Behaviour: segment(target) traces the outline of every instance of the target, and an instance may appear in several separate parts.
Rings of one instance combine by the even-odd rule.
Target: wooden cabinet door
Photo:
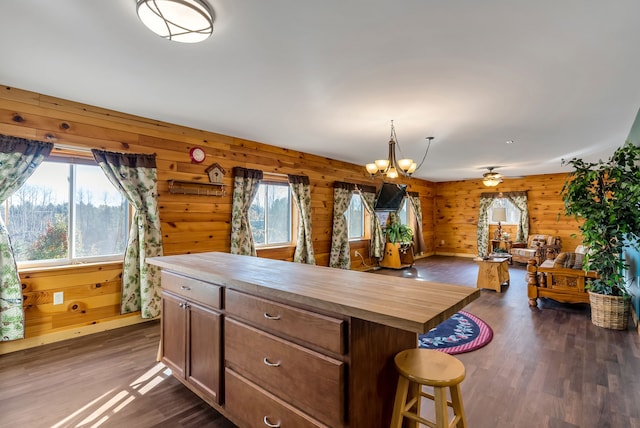
[[[221,314],[188,301],[189,326],[188,361],[186,379],[205,393],[216,403],[220,403],[221,391],[222,365],[221,328],[222,318]]]
[[[171,369],[174,375],[180,377],[184,378],[186,365],[187,321],[187,313],[184,299],[178,297],[166,292],[162,292],[162,318],[161,322],[162,358],[162,362]]]

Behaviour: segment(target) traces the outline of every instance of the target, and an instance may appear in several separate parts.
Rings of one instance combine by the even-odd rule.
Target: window
[[[348,238],[351,240],[355,240],[364,239],[365,235],[365,217],[364,213],[365,211],[363,207],[360,193],[356,192],[351,197],[349,208],[345,213],[347,219],[348,231]]]
[[[288,183],[263,183],[259,184],[257,193],[253,201],[249,210],[249,220],[254,241],[256,246],[272,246],[277,245],[290,244],[292,240],[292,204],[290,190]]]
[[[5,202],[3,217],[11,238],[16,259],[20,266],[59,265],[120,259],[124,253],[127,243],[129,219],[129,204],[109,181],[99,166],[89,161],[75,161],[71,163],[67,162],[49,161],[43,162],[21,188]]]
[[[401,224],[405,225],[409,225],[410,218],[409,215],[409,198],[405,197],[402,203],[402,207],[401,208],[398,212],[398,218]]]
[[[520,211],[509,199],[505,198],[495,198],[491,204],[488,209],[488,218],[490,224],[496,224],[499,222],[497,220],[493,221],[493,208],[506,208],[506,221],[502,222],[504,224],[518,224],[520,217]]]

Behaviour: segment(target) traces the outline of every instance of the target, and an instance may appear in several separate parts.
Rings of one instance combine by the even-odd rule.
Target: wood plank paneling
[[[481,184],[481,179],[440,183],[436,183],[436,192],[434,212],[436,233],[434,241],[437,254],[472,256],[477,255],[477,226],[480,194],[486,192],[496,192],[527,191],[530,226],[529,234],[552,234],[562,237],[562,251],[572,251],[581,241],[577,222],[572,218],[565,216],[561,191],[567,174],[547,174],[515,179],[506,178],[496,189],[488,188]],[[517,228],[513,225],[502,225],[514,240]],[[491,227],[490,234],[496,229]]]
[[[311,181],[313,238],[317,265],[328,265],[331,243],[333,200],[333,182],[338,181],[380,185],[380,181],[372,182],[362,166],[238,138],[157,121],[4,86],[0,90],[0,132],[9,135],[44,140],[82,148],[95,148],[121,152],[142,153],[156,153],[160,215],[165,255],[214,251],[228,252],[230,244],[231,196],[233,183],[231,172],[234,166],[257,168],[269,173],[308,175]],[[57,269],[20,273],[24,288],[28,335],[52,333],[65,326],[71,328],[119,315],[113,303],[121,293],[120,279],[122,266],[107,271],[91,266],[87,271]],[[205,169],[217,161],[227,172],[223,181],[227,192],[223,197],[169,194],[168,180],[175,179],[208,182]],[[435,193],[433,183],[412,179],[397,180],[409,185],[410,191],[420,192],[424,209],[431,210]],[[292,261],[294,246],[258,250],[260,257]],[[206,150],[207,158],[203,164],[192,164],[189,157],[189,150],[196,145]],[[434,227],[431,214],[424,216],[424,238],[431,245]],[[368,257],[369,240],[354,245],[362,253],[367,263],[377,264]],[[53,306],[53,292],[65,292],[65,304]],[[352,257],[354,270],[366,268],[360,258]]]

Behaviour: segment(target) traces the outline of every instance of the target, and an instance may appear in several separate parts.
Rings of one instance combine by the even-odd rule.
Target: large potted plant
[[[624,247],[636,244],[640,237],[640,148],[628,142],[618,148],[608,160],[591,163],[576,158],[562,161],[563,165],[571,165],[574,169],[569,175],[562,188],[562,193],[566,214],[574,216],[580,223],[579,228],[582,234],[583,243],[587,250],[585,255],[584,270],[596,272],[599,276],[587,285],[590,297],[592,316],[592,322],[598,326],[615,329],[626,329],[629,315],[630,299],[625,278],[625,271],[628,267],[622,257]]]
[[[401,224],[396,213],[392,212],[389,215],[384,231],[386,238],[385,248],[383,258],[380,262],[380,266],[397,269],[413,265],[413,253],[412,249],[413,239],[413,231],[409,226]]]
[[[413,242],[413,230],[408,226],[401,223],[396,213],[392,212],[389,215],[388,222],[385,228],[385,234],[390,243],[398,243],[402,248]]]

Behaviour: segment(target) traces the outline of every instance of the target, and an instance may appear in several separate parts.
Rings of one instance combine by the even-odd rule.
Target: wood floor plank
[[[640,338],[635,330],[613,331],[594,326],[589,319],[588,305],[562,304],[542,299],[536,309],[528,306],[524,265],[510,265],[511,285],[502,287],[502,293],[483,289],[481,297],[464,308],[488,323],[494,331],[493,341],[479,350],[457,356],[465,365],[468,374],[462,385],[462,394],[469,426],[475,428],[640,428]],[[231,428],[235,427],[169,375],[166,369],[155,361],[159,336],[159,323],[149,322],[0,356],[0,426],[31,427],[166,427]],[[416,261],[413,268],[398,270],[382,270],[377,273],[476,287],[477,265],[471,259],[436,256]]]

